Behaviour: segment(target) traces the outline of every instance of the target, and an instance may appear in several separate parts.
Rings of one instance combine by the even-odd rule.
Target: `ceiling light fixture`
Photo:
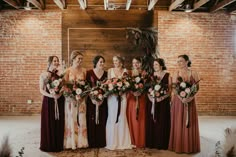
[[[192,12],[192,8],[190,4],[188,2],[185,6],[185,10],[184,11],[188,13],[191,12]]]
[[[32,10],[31,5],[30,7],[30,2],[26,2],[26,7],[25,5],[24,9],[30,11],[28,10]]]

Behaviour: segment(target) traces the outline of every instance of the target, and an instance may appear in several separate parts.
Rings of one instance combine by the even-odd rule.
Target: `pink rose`
[[[186,92],[182,91],[181,90],[180,95],[183,99],[186,95]]]

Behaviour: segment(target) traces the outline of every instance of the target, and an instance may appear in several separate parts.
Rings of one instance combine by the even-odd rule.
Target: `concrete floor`
[[[8,135],[11,146],[13,150],[13,156],[17,156],[19,150],[23,147],[25,147],[24,153],[23,157],[86,157],[126,157],[130,156],[141,157],[187,157],[214,157],[215,149],[215,145],[217,141],[224,139],[224,129],[228,127],[236,127],[236,117],[208,116],[200,116],[199,119],[200,130],[201,142],[201,152],[196,154],[177,154],[173,152],[167,151],[162,151],[154,149],[137,149],[121,151],[110,151],[104,148],[100,149],[81,149],[73,151],[65,151],[58,153],[44,153],[39,150],[40,130],[40,116],[0,116],[0,142],[6,134]]]

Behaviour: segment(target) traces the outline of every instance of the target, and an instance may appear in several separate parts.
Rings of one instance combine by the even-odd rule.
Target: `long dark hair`
[[[48,71],[50,66],[52,63],[54,57],[58,59],[59,62],[59,58],[57,56],[53,55],[51,56],[49,56],[48,59],[48,64],[47,71]]]
[[[162,68],[162,70],[167,70],[164,59],[160,58],[156,58],[158,59],[154,59],[153,63],[153,65],[155,61],[159,63],[159,64]]]
[[[182,58],[186,61],[188,61],[187,67],[188,66],[189,67],[191,67],[191,61],[188,56],[189,55],[184,54],[183,55],[179,55],[178,58]]]
[[[93,62],[94,68],[96,68],[96,66],[99,60],[102,58],[105,63],[105,60],[103,56],[99,55],[98,55],[94,57]]]

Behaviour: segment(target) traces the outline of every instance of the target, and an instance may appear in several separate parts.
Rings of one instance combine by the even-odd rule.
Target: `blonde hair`
[[[73,60],[79,55],[83,56],[83,54],[81,54],[85,51],[79,50],[75,50],[71,52],[70,59],[71,63],[73,63]]]

